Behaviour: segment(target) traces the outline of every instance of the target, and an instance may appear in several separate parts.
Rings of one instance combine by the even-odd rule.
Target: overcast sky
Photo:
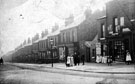
[[[64,25],[64,18],[66,18],[71,14],[72,14],[77,17],[78,16],[84,12],[87,7],[92,7],[90,8],[94,11],[97,9],[102,9],[105,4],[108,0],[0,0],[0,33],[1,49],[2,50],[4,54],[12,50],[20,44],[26,39],[29,37],[33,37],[36,33],[40,33],[42,31],[46,29],[51,29],[51,25],[52,26],[56,23],[57,23],[61,26],[62,25]],[[94,4],[89,4],[92,3]]]

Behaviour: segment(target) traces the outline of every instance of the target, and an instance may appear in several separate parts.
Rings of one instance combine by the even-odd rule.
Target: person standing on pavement
[[[108,56],[107,59],[108,66],[111,66],[112,64],[112,56]]]
[[[70,67],[71,59],[70,61],[70,56],[67,56],[67,61],[66,66],[69,67]]]
[[[2,58],[1,56],[0,63],[1,64],[3,64],[4,63]]]
[[[73,58],[74,58],[74,64],[76,67],[77,63],[77,55],[75,51]]]
[[[82,65],[86,64],[84,63],[85,59],[85,55],[83,54],[82,53],[81,60],[83,64]]]
[[[80,63],[80,57],[78,53],[77,55],[77,63],[78,67]]]
[[[127,52],[126,57],[126,61],[128,65],[129,65],[132,59],[131,60],[131,56],[128,50],[125,52]]]
[[[74,60],[73,61],[73,56],[72,54],[70,58],[71,62],[71,66],[73,66]]]

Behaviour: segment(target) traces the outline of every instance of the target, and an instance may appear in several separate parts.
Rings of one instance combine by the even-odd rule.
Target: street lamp
[[[51,47],[51,51],[52,63],[52,68],[53,66],[53,54],[52,49],[53,43],[53,39],[50,40]]]

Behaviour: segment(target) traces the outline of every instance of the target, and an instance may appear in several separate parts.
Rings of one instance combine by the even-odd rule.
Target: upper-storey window
[[[101,31],[101,37],[104,38],[105,36],[105,25],[103,24],[101,25],[101,29],[102,33]]]
[[[63,43],[63,37],[62,32],[60,35],[61,43]]]
[[[72,40],[74,43],[74,30],[72,30]]]
[[[78,30],[74,29],[74,35],[73,33],[74,38],[74,42],[78,41],[77,40],[77,31]]]
[[[114,18],[114,32],[117,33],[118,31],[118,18]]]
[[[66,32],[63,33],[64,39],[64,43],[66,43]]]
[[[124,26],[124,17],[120,17],[120,26]]]
[[[72,42],[72,30],[70,30],[70,42]]]
[[[66,42],[69,42],[69,35],[67,30],[66,35]]]

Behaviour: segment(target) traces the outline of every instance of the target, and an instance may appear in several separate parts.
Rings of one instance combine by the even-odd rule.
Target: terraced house
[[[83,53],[85,56],[85,60],[88,62],[95,62],[96,58],[96,44],[98,41],[98,33],[100,30],[100,26],[97,24],[99,24],[97,20],[97,17],[99,17],[103,15],[104,13],[104,11],[96,11],[95,13],[91,13],[91,12],[88,8],[85,13],[80,16],[77,19],[73,20],[75,21],[63,29],[61,31],[60,35],[59,50],[59,54],[60,58],[65,58],[69,55],[73,55],[75,52],[79,54],[80,57]]]

